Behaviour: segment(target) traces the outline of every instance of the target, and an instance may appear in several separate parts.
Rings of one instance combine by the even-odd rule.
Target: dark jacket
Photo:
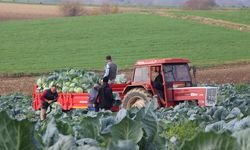
[[[52,100],[57,101],[58,97],[58,93],[57,92],[53,93],[52,93],[50,89],[48,89],[44,91],[41,97],[41,101],[44,102],[45,102],[45,99],[50,100]]]
[[[99,108],[104,109],[111,109],[113,102],[113,98],[112,89],[110,88],[108,83],[103,83],[103,84],[100,88],[98,93],[99,103]]]
[[[161,74],[160,74],[155,78],[154,83],[154,85],[157,90],[162,90],[163,92],[164,88],[163,83],[163,79]]]
[[[160,74],[155,78],[154,82],[154,86],[158,92],[160,97],[160,98],[164,98],[164,92],[163,79],[161,74]]]

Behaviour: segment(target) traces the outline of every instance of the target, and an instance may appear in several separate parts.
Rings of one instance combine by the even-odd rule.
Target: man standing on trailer
[[[58,94],[56,90],[56,86],[54,85],[52,85],[51,88],[44,91],[41,97],[41,106],[40,119],[42,122],[45,118],[46,120],[46,113],[48,108],[52,103],[57,101],[58,98]]]
[[[114,83],[115,81],[116,76],[117,72],[117,66],[116,64],[112,62],[112,58],[109,54],[107,57],[106,55],[106,63],[104,71],[104,75],[103,78],[106,77],[108,77],[109,81],[109,83]]]

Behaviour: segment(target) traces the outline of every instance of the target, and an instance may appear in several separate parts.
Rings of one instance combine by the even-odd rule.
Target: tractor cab
[[[192,79],[189,71],[189,67],[187,63],[170,63],[166,64],[163,64],[159,66],[151,66],[150,69],[150,78],[152,90],[153,95],[157,95],[161,102],[161,105],[163,105],[167,102],[164,101],[172,99],[168,91],[170,91],[174,88],[187,87],[191,87],[192,85]]]
[[[149,101],[150,101],[153,95],[157,95],[159,106],[164,107],[174,106],[175,105],[186,100],[191,101],[196,101],[198,105],[204,106],[208,105],[212,105],[210,100],[210,104],[206,103],[208,89],[212,89],[212,101],[213,105],[217,94],[217,88],[208,87],[192,87],[192,78],[190,73],[190,69],[188,65],[189,61],[188,59],[176,58],[166,58],[164,59],[159,59],[141,60],[136,62],[135,66],[131,84],[125,89],[124,94],[125,94],[124,103],[125,108],[135,107],[142,107]]]

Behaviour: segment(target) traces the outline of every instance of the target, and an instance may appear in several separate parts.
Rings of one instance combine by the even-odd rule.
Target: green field
[[[119,69],[131,68],[136,60],[150,58],[177,57],[185,57],[191,59],[195,65],[202,67],[203,66],[213,65],[235,61],[250,60],[250,33],[246,33],[221,27],[205,25],[185,20],[172,19],[153,15],[131,14],[117,14],[113,15],[80,17],[70,17],[55,19],[38,20],[28,21],[13,21],[0,23],[0,73],[12,73],[23,72],[30,73],[51,71],[59,68],[72,67],[90,69],[102,69],[104,64],[104,59],[107,54],[111,54],[115,62],[119,65]]]
[[[232,22],[239,23],[243,24],[250,25],[250,9],[236,9],[234,10],[189,10],[183,11],[185,10],[169,11],[171,12],[178,15],[187,15],[198,16],[211,18],[215,19],[219,19]]]

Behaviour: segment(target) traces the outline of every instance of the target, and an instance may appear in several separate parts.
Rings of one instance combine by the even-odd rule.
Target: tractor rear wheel
[[[152,94],[145,90],[146,89],[140,88],[135,88],[131,90],[125,95],[124,100],[123,106],[125,109],[129,109],[133,107],[136,107],[140,109],[141,108],[145,107],[146,103],[150,102],[152,98]]]

